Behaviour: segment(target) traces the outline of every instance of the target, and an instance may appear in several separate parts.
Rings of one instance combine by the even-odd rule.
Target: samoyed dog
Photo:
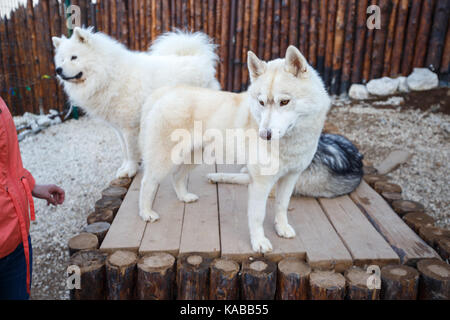
[[[148,52],[129,51],[125,46],[101,32],[94,33],[91,28],[86,29],[76,27],[71,38],[60,37],[52,37],[55,53],[54,59],[57,76],[62,83],[71,103],[81,107],[90,114],[104,120],[114,128],[118,136],[123,153],[123,162],[116,175],[118,177],[132,177],[137,173],[139,157],[138,140],[141,112],[141,107],[148,96],[156,89],[163,86],[182,84],[208,88],[217,90],[221,88],[215,77],[217,58],[215,47],[205,33],[170,32],[160,36],[153,44]]]

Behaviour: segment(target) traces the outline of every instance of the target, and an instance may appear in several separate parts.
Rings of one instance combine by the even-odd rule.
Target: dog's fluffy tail
[[[322,134],[319,140],[317,151],[310,165],[301,175],[296,185],[294,192],[295,195],[301,195],[313,197],[334,197],[350,193],[360,184],[363,174],[362,154],[358,150],[349,140],[342,136],[334,134]]]

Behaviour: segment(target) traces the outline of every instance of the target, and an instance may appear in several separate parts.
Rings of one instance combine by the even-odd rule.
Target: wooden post
[[[335,28],[337,4],[337,0],[328,0],[328,10],[327,31],[326,44],[325,57],[325,61],[323,78],[326,88],[329,88],[331,80],[331,76],[333,60],[333,53]]]
[[[442,258],[443,259],[449,263],[450,257],[450,238],[442,238],[437,240],[436,250]]]
[[[301,260],[294,258],[285,258],[278,263],[277,288],[277,300],[308,300],[309,282],[309,278],[311,271],[310,266]]]
[[[220,47],[220,82],[222,89],[227,90],[227,83],[229,70],[229,66],[228,62],[229,58],[229,47],[230,45],[229,40],[230,30],[229,32],[230,20],[230,1],[222,1],[222,16],[216,18],[221,19]]]
[[[319,8],[320,8],[319,19],[319,28],[317,52],[317,69],[319,73],[323,76],[324,74],[325,54],[327,31],[327,18],[328,0],[321,0]]]
[[[346,281],[343,275],[336,273],[333,271],[315,271],[310,274],[310,298],[313,300],[343,300],[345,296],[345,287]]]
[[[175,258],[171,255],[167,253],[153,253],[144,256],[138,261],[137,270],[137,274],[136,293],[137,299],[144,300],[169,300],[173,299],[175,284]]]
[[[218,258],[213,261],[210,267],[210,276],[209,299],[214,300],[235,300],[239,299],[239,277],[238,277],[240,268],[239,264],[234,261],[227,259]]]
[[[95,212],[95,211],[88,215],[87,220],[87,224],[90,224],[98,222],[106,222],[111,224],[112,223],[114,218],[114,214],[112,210],[110,209],[104,209],[106,210],[102,210],[99,212]]]
[[[442,58],[441,66],[440,70],[441,78],[443,81],[450,82],[450,23],[449,23],[446,37],[444,50]]]
[[[350,86],[352,67],[353,47],[354,43],[355,27],[356,5],[356,0],[350,0],[348,3],[346,27],[345,34],[344,51],[343,55],[342,76],[340,80],[341,81],[339,94],[347,93]]]
[[[271,59],[272,53],[271,48],[272,50],[272,40],[273,32],[272,34],[273,20],[273,10],[274,0],[265,0],[267,1],[266,14],[265,34],[264,43],[264,56],[259,58],[261,58],[267,61]]]
[[[414,56],[415,43],[419,25],[419,20],[421,12],[421,8],[422,0],[417,1],[412,1],[410,13],[409,14],[406,38],[405,37],[404,51],[405,53],[402,60],[402,66],[401,70],[403,75],[409,75],[412,70],[412,64]],[[389,71],[388,73],[385,75],[389,75]]]
[[[390,76],[395,77],[400,73],[401,67],[401,62],[403,50],[405,31],[407,21],[408,13],[409,0],[400,0],[400,5],[399,5],[397,18],[395,36],[394,44],[392,53],[392,57],[390,71]],[[405,54],[411,54],[410,52]]]
[[[364,270],[358,267],[353,267],[345,272],[346,284],[346,299],[353,300],[379,300],[380,290],[375,288],[376,289],[368,289],[368,283],[369,277],[373,274],[368,273]]]
[[[111,180],[110,186],[113,187],[122,187],[128,189],[131,184],[132,180],[133,179],[127,178],[119,178],[112,181]]]
[[[393,209],[398,215],[402,216],[410,212],[424,212],[424,208],[425,209],[423,205],[417,202],[408,200],[396,200],[391,203],[391,205]]]
[[[390,1],[391,0],[380,0],[379,4],[381,17],[381,29],[377,30],[374,37],[372,57],[372,62],[371,71],[370,75],[371,79],[380,78],[382,75],[384,62],[385,46],[386,40],[389,30],[389,18],[391,14],[392,7]]]
[[[395,34],[395,30],[397,15],[399,0],[392,0],[392,10],[390,16],[388,27],[388,31],[385,45],[383,67],[383,71],[382,76],[389,76],[390,72],[392,53],[394,41]],[[419,0],[414,2],[420,2]]]
[[[272,300],[275,298],[276,284],[276,264],[273,262],[263,258],[258,258],[253,261],[244,261],[242,264],[241,287],[241,298],[245,300]]]
[[[436,0],[423,0],[422,8],[421,12],[421,16],[415,44],[414,56],[413,61],[413,67],[424,67],[425,58],[431,25],[430,21],[432,21],[434,4]]]
[[[228,46],[229,52],[228,69],[227,90],[232,92],[233,88],[234,63],[235,53],[235,43],[230,43]],[[229,36],[228,38],[230,42],[233,42],[233,39],[236,39],[235,35],[236,29],[236,14],[237,10],[238,2],[237,0],[231,0],[231,12],[230,21]]]
[[[310,1],[308,0],[301,0],[300,15],[299,41],[299,49],[305,57],[307,60],[308,58],[308,28],[310,14],[309,16],[309,9]]]
[[[423,212],[412,212],[405,214],[402,218],[408,226],[412,229],[417,233],[418,233],[420,228],[424,226],[433,226],[435,221],[432,217],[428,215]]]
[[[233,77],[234,75],[232,91],[236,92],[240,92],[241,88],[241,80],[242,62],[241,57],[242,59],[243,32],[244,8],[245,1],[238,1],[236,26],[235,37],[235,48],[233,66]]]
[[[70,258],[69,266],[78,266],[80,269],[80,289],[70,289],[70,298],[73,300],[105,300],[105,266],[106,254],[101,252],[98,250],[85,250],[83,251],[79,251]]]
[[[419,234],[422,239],[430,245],[430,246],[435,247],[438,240],[442,238],[450,238],[450,230],[443,229],[436,227],[428,226],[424,226],[419,228]]]
[[[433,16],[433,20],[431,32],[427,50],[427,56],[425,66],[436,72],[439,71],[442,54],[444,47],[444,43],[446,36],[447,26],[449,18],[450,12],[450,1],[437,1],[435,11]]]
[[[337,6],[337,10],[335,26],[334,44],[333,51],[333,57],[331,74],[330,91],[331,94],[338,94],[340,87],[340,82],[342,71],[342,58],[344,45],[345,27],[346,23],[345,19],[348,0],[339,0]]]
[[[392,183],[391,183],[384,181],[379,181],[374,184],[374,188],[378,193],[387,192],[394,192],[401,193],[402,191],[401,187],[399,185]]]
[[[424,300],[450,300],[450,266],[446,263],[440,260],[436,259],[427,259],[417,262],[417,268],[420,273],[419,290],[419,299]]]
[[[419,277],[419,273],[414,268],[403,265],[391,265],[381,268],[381,299],[386,300],[416,300],[418,291]]]
[[[237,90],[238,92],[245,91],[247,86],[248,76],[248,70],[246,62],[250,44],[250,30],[251,8],[251,0],[245,0],[244,11],[244,17],[242,43],[242,50],[240,54],[241,56],[241,62],[238,66],[241,71],[241,77],[238,89]]]
[[[136,269],[137,257],[136,253],[130,251],[118,250],[109,256],[106,261],[107,297],[108,300],[122,300],[133,299],[135,295]]]
[[[90,233],[94,235],[98,238],[99,245],[101,244],[107,233],[110,227],[110,223],[104,222],[95,222],[83,228],[83,232]]]
[[[71,238],[68,243],[69,255],[72,255],[77,252],[81,250],[88,250],[97,249],[99,245],[98,237],[93,234],[85,232],[83,232]]]
[[[381,195],[390,205],[393,201],[398,200],[402,200],[402,196],[401,193],[393,192],[382,192]]]
[[[212,260],[199,254],[192,254],[179,258],[177,264],[177,300],[204,300],[208,299],[209,293],[209,267]]]
[[[110,186],[102,191],[102,197],[116,198],[123,199],[125,196],[128,190],[126,188],[122,187]]]
[[[113,211],[114,217],[115,215],[119,209],[123,201],[119,198],[115,198],[103,197],[95,203],[95,210],[96,212],[100,212],[106,209],[109,209]]]
[[[362,82],[364,83],[370,80],[370,74],[372,58],[372,50],[373,42],[374,30],[372,29],[368,29],[365,25],[366,34],[366,38],[364,50],[364,56],[362,74]],[[371,0],[370,3],[372,5],[376,5],[378,1],[374,0]],[[364,19],[364,25],[366,20],[367,19]]]
[[[311,1],[309,27],[309,45],[308,60],[311,65],[315,68],[317,67],[317,50],[318,34],[319,28],[318,30],[319,14],[319,1]],[[297,15],[298,9],[292,18],[295,22],[295,18]],[[298,1],[291,1],[291,4],[296,3]]]
[[[271,59],[275,59],[281,57],[284,53],[280,53],[280,39],[281,7],[281,1],[274,1],[273,8],[273,19],[272,24],[273,22],[272,33],[271,55]]]

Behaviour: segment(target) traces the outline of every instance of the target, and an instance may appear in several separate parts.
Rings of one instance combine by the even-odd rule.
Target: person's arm
[[[55,185],[39,185],[37,183],[32,191],[33,198],[34,197],[41,199],[47,200],[47,204],[59,205],[63,203],[65,198],[65,193],[63,189]]]

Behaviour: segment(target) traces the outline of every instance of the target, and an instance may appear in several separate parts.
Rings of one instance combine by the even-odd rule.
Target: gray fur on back
[[[307,169],[300,175],[294,191],[294,195],[299,195],[315,197],[327,197],[329,198],[347,194],[355,190],[360,183],[363,175],[362,155],[358,150],[349,140],[342,136],[334,134],[322,134],[319,140],[317,150],[311,163]]]

